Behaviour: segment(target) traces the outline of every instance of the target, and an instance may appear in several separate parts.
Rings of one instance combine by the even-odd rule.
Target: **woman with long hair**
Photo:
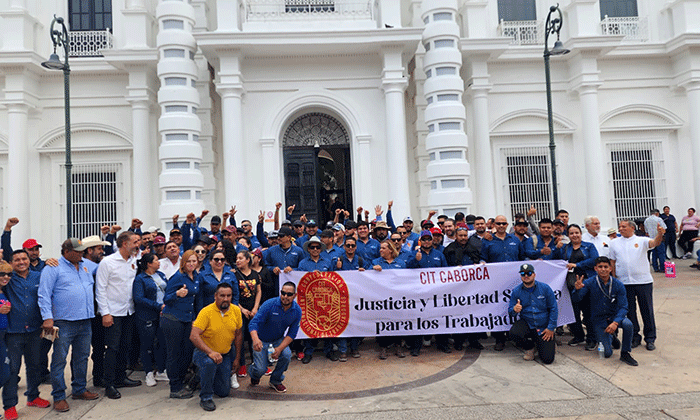
[[[161,326],[166,337],[167,369],[170,385],[170,398],[184,399],[193,397],[193,391],[184,388],[184,380],[187,370],[192,358],[193,346],[189,339],[192,321],[194,320],[194,307],[195,297],[199,291],[199,285],[196,271],[198,263],[194,250],[187,250],[182,256],[179,270],[169,279],[165,292],[164,300],[165,306],[162,311]]]
[[[259,273],[251,268],[252,264],[252,254],[248,251],[241,251],[237,254],[235,275],[238,281],[239,291],[239,305],[241,312],[243,322],[244,340],[249,350],[251,357],[253,361],[252,339],[248,327],[250,321],[255,315],[259,308],[262,295],[260,277]],[[247,370],[245,362],[245,353],[242,349],[238,375],[240,377],[247,375]]]
[[[206,268],[198,274],[198,279],[200,287],[200,291],[197,296],[195,307],[198,312],[206,306],[214,302],[215,291],[220,283],[227,283],[233,286],[237,286],[236,276],[226,263],[226,258],[224,252],[219,249],[211,253],[209,260],[210,262]],[[238,287],[234,287],[231,304],[237,305],[239,300],[238,291]]]
[[[252,264],[251,268],[259,274],[261,282],[261,304],[270,299],[279,296],[279,279],[269,270],[263,264],[263,254],[260,248],[257,248],[251,252],[253,264]]]
[[[133,297],[135,309],[135,320],[140,342],[140,357],[146,376],[145,381],[147,386],[155,386],[157,381],[169,381],[165,370],[165,338],[162,330],[159,326],[160,322],[160,314],[164,306],[164,299],[167,282],[164,274],[159,271],[160,262],[155,254],[145,252],[139,261],[136,277],[133,284]],[[156,373],[154,374],[154,362],[155,360]]]
[[[13,270],[10,264],[0,259],[0,387],[3,387],[9,378],[10,372],[9,360],[7,356],[7,349],[5,341],[5,335],[8,325],[8,320],[7,315],[10,311],[11,305],[5,294],[5,288],[11,279]]]

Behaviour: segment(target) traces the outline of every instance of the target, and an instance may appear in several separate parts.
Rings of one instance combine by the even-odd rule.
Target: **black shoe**
[[[457,351],[463,351],[464,349],[464,345],[462,344],[455,344],[454,346],[454,350]]]
[[[410,351],[411,356],[415,357],[419,356],[419,350],[415,349],[414,349]]]
[[[558,336],[564,335],[565,332],[564,331],[563,327],[560,326],[555,329],[555,334]]]
[[[216,406],[213,400],[207,400],[203,401],[200,401],[200,406],[206,411],[214,411],[216,410]]]
[[[121,395],[119,391],[113,386],[108,386],[105,390],[105,395],[110,399],[117,399],[121,398]]]
[[[505,347],[505,343],[503,342],[496,342],[494,348],[495,351],[503,351]]]
[[[304,364],[307,364],[311,362],[313,356],[310,354],[305,354],[302,360],[303,365]]]
[[[646,344],[646,348],[648,351],[652,351],[656,349],[654,342],[647,342]]]
[[[568,343],[569,346],[576,346],[580,344],[585,342],[585,339],[581,338],[573,337]]]
[[[115,385],[115,388],[136,387],[141,385],[143,383],[139,380],[134,380],[127,378],[126,378],[120,383]]]
[[[621,345],[621,344],[620,340],[616,337],[613,337],[612,342],[611,344],[613,349],[616,349],[614,350],[620,349]]]
[[[472,341],[474,342],[469,342],[468,346],[466,346],[470,349],[479,350],[483,350],[484,348],[484,347],[481,343],[477,341]]]
[[[638,362],[633,358],[629,352],[621,352],[620,360],[626,363],[631,366],[638,366]]]
[[[182,389],[176,392],[170,392],[170,393],[169,397],[175,399],[187,399],[192,397],[193,396],[193,392],[185,388],[182,388]]]
[[[633,337],[631,345],[632,348],[634,348],[638,347],[641,343],[641,337],[637,336],[635,337]]]
[[[587,351],[592,351],[597,349],[597,343],[593,341],[586,341],[585,348],[583,348]]]
[[[335,351],[332,351],[326,354],[326,358],[327,358],[332,361],[337,361],[339,360],[339,356],[337,355]]]
[[[444,353],[448,354],[452,352],[448,345],[444,347],[438,347],[438,350]]]

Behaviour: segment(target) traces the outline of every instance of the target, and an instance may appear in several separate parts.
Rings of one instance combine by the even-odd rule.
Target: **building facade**
[[[63,74],[40,66],[54,50],[48,32],[54,14],[65,17],[70,30],[70,74],[74,235],[94,235],[101,224],[128,225],[132,216],[167,229],[172,215],[206,210],[220,214],[235,204],[239,220],[271,212],[276,202],[296,205],[295,214],[326,221],[334,199],[349,209],[383,207],[392,199],[395,218],[423,219],[429,210],[511,216],[534,203],[542,217],[553,215],[543,55],[544,22],[551,4],[542,0],[62,0],[0,0],[0,218],[21,217],[13,236],[13,246],[29,236],[57,244],[65,233],[64,117]],[[700,20],[700,0],[563,0],[562,40],[571,53],[551,58],[557,180],[560,204],[577,223],[589,214],[599,215],[604,226],[614,225],[617,219],[646,216],[651,208],[667,205],[679,216],[700,197],[700,174],[692,163],[700,161]]]

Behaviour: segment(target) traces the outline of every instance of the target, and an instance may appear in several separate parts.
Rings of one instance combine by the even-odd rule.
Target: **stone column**
[[[232,205],[236,206],[238,214],[245,218],[252,217],[249,211],[246,176],[246,161],[243,141],[242,118],[242,103],[243,89],[242,85],[235,86],[219,84],[216,89],[221,98],[224,178],[224,207],[228,209]]]
[[[6,104],[8,117],[8,163],[6,177],[6,186],[8,193],[7,213],[8,217],[16,217],[20,218],[20,223],[14,227],[12,236],[16,245],[20,244],[29,237],[31,230],[31,223],[29,207],[29,184],[28,149],[27,126],[29,105],[20,103]],[[65,221],[65,216],[61,220]]]
[[[153,204],[154,202],[152,193],[150,187],[156,181],[153,176],[154,171],[151,154],[150,121],[150,101],[146,99],[127,98],[132,107],[132,117],[133,167],[132,187],[133,195],[132,216],[143,220],[145,224],[151,225],[156,223]]]
[[[490,138],[488,107],[488,93],[491,87],[490,85],[481,85],[477,86],[473,85],[471,89],[473,100],[473,121],[475,154],[476,162],[475,185],[477,193],[477,207],[473,212],[484,215],[493,215],[501,213],[496,209],[496,196],[494,186],[494,182],[495,176],[492,163],[493,159]]]
[[[264,188],[262,192],[264,200],[262,204],[262,209],[273,209],[276,202],[281,201],[281,197],[284,197],[284,192],[281,186],[281,181],[279,169],[280,167],[280,157],[278,151],[277,142],[275,138],[262,138],[259,140],[262,150],[262,160],[259,164],[265,169],[261,171]],[[281,209],[280,219],[285,219],[284,214]],[[254,216],[251,214],[251,218]]]
[[[356,178],[355,185],[357,186],[356,191],[357,195],[355,201],[356,207],[362,206],[373,212],[372,203],[378,202],[372,195],[372,189],[367,187],[373,184],[372,170],[371,147],[371,135],[356,135],[357,145],[357,150],[354,157],[359,162],[359,172]]]
[[[689,127],[692,161],[695,164],[700,162],[700,81],[693,81],[683,85],[686,91],[688,104]],[[692,170],[694,198],[697,201],[700,197],[700,170]],[[693,197],[689,197],[689,201],[693,201]]]

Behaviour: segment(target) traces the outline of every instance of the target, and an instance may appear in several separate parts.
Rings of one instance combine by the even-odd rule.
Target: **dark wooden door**
[[[286,206],[296,205],[295,209],[292,215],[294,219],[298,219],[302,214],[306,214],[307,219],[319,220],[319,200],[317,182],[316,168],[317,162],[316,153],[313,148],[285,148],[284,153],[285,199]]]

